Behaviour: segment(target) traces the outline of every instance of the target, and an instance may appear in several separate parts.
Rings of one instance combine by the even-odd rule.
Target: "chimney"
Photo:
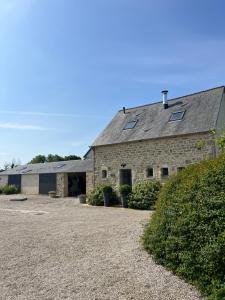
[[[126,114],[126,109],[127,108],[123,107],[123,113]]]
[[[168,107],[168,102],[167,98],[168,90],[164,90],[162,91],[163,97],[163,105],[164,109],[167,109]]]

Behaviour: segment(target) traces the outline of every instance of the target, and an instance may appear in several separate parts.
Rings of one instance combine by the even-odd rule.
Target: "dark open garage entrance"
[[[21,175],[9,175],[8,178],[8,185],[12,185],[16,186],[16,187],[19,193],[20,191],[21,193]]]
[[[54,173],[48,173],[46,174],[40,174],[39,177],[39,194],[47,194],[51,191],[56,191],[56,174]]]
[[[86,173],[68,173],[68,196],[77,196],[81,194],[86,194]]]

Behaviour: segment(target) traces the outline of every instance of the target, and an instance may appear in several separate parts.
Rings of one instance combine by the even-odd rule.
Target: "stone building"
[[[120,110],[104,130],[97,138],[90,149],[94,164],[94,176],[92,181],[93,187],[101,183],[110,183],[117,186],[121,184],[128,184],[132,185],[139,181],[156,179],[162,181],[166,180],[169,176],[177,172],[186,166],[216,155],[217,151],[211,132],[212,129],[216,129],[219,133],[225,126],[225,100],[224,87],[216,88],[169,100],[167,100],[167,91],[163,91],[163,101],[159,102],[132,108]]]
[[[84,157],[84,160],[59,162],[20,166],[0,173],[0,185],[15,184],[21,192],[27,194],[46,194],[53,189],[59,196],[75,196],[81,193],[87,193],[101,183],[110,183],[116,186],[123,184],[128,184],[132,185],[139,181],[156,179],[163,182],[171,175],[177,172],[186,166],[217,155],[217,151],[211,131],[215,129],[218,134],[225,128],[225,87],[216,88],[177,98],[167,101],[167,91],[163,91],[163,101],[128,109],[124,108],[117,113],[113,119],[97,138]]]

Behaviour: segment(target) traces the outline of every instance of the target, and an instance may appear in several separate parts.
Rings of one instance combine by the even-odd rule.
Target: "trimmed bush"
[[[109,192],[110,196],[110,205],[113,205],[118,203],[118,200],[116,194],[113,189],[111,185],[98,185],[93,191],[89,193],[87,201],[89,205],[98,206],[104,206],[104,204],[103,189],[105,192]]]
[[[159,182],[157,181],[149,181],[147,182],[139,183],[135,185],[134,186],[132,192],[129,197],[128,202],[128,207],[131,208],[137,209],[148,210],[154,209],[155,205],[159,192],[161,186]]]
[[[126,184],[123,185],[122,184],[119,188],[119,191],[122,196],[128,196],[132,191],[132,187],[130,185]]]
[[[122,184],[119,188],[119,190],[121,197],[122,207],[124,208],[128,208],[128,200],[130,195],[132,191],[132,187],[130,185],[124,184],[123,186]]]
[[[2,193],[7,194],[5,195],[16,194],[18,191],[15,185],[7,185],[3,187],[2,188]]]
[[[1,195],[3,191],[3,187],[0,187],[0,193]]]
[[[208,296],[211,300],[220,300],[225,299],[225,190],[225,155],[222,155],[215,159],[202,162],[196,165],[190,166],[183,170],[173,177],[166,183],[161,192],[156,206],[156,210],[144,232],[143,239],[144,246],[148,252],[152,254],[157,262],[163,265],[196,286],[203,294]]]

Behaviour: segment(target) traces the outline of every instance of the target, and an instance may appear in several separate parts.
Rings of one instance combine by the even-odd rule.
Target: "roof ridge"
[[[224,88],[225,90],[225,85],[220,86],[216,87],[201,91],[197,92],[196,92],[182,96],[177,97],[170,99],[168,99],[168,102],[171,101],[187,97],[207,92],[217,89]],[[134,107],[126,108],[126,110],[131,110],[143,107],[146,107],[151,105],[155,105],[161,103],[162,103],[162,101],[159,101],[151,103],[138,106]],[[123,111],[123,109],[121,109],[117,112],[119,112]]]

